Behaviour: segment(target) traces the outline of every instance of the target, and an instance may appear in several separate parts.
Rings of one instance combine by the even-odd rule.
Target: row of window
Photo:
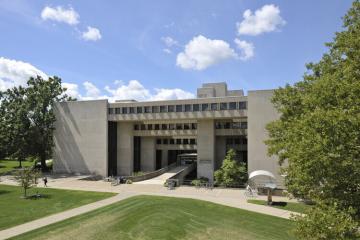
[[[155,113],[178,112],[190,112],[205,111],[228,110],[234,110],[238,109],[242,110],[247,108],[247,102],[243,101],[241,102],[234,102],[212,103],[194,104],[174,105],[152,106],[127,107],[109,108],[109,114],[125,114],[146,113]]]
[[[216,122],[215,124],[215,128],[218,129],[247,129],[247,122]]]
[[[161,144],[166,145],[170,144],[171,145],[177,144],[178,145],[182,145],[180,144],[187,145],[196,145],[197,143],[196,139],[195,138],[187,139],[186,138],[182,139],[177,139],[169,138],[171,139],[164,138],[160,138],[156,140],[156,142],[159,146]]]
[[[232,138],[226,138],[226,145],[247,145],[247,138],[243,137],[236,137]]]
[[[171,123],[169,124],[135,124],[134,126],[134,130],[196,130],[197,128],[197,123]]]

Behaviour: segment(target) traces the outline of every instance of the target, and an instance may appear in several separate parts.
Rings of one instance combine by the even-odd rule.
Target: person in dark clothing
[[[44,186],[45,187],[47,187],[47,181],[48,183],[47,177],[45,177],[43,178]]]

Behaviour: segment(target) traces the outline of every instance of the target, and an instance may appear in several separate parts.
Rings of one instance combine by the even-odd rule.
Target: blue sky
[[[283,1],[221,0],[148,1],[144,0],[104,1],[40,1],[0,0],[0,90],[23,83],[28,76],[35,73],[47,76],[56,75],[61,77],[70,94],[79,98],[90,99],[109,97],[110,99],[133,98],[140,100],[155,100],[193,97],[198,86],[205,82],[213,82],[226,81],[231,89],[251,90],[276,88],[300,80],[305,70],[305,63],[319,60],[326,50],[324,43],[332,40],[335,32],[341,30],[342,22],[341,18],[352,4],[350,0]]]

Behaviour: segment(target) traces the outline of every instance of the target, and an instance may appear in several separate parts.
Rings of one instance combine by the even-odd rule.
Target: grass
[[[163,239],[170,240],[186,239],[207,240],[251,240],[255,239],[260,240],[268,240],[295,239],[290,233],[293,226],[293,221],[289,220],[216,204],[204,201],[168,197],[148,196],[136,196],[99,209],[25,234],[15,237],[14,239],[57,240],[66,239],[74,239],[78,240],[87,239],[97,240],[110,239],[145,240],[150,239],[159,240]]]
[[[47,188],[37,188],[29,190],[29,194],[33,194],[37,191],[44,197],[37,199],[25,199],[21,198],[22,194],[22,188],[15,186],[0,185],[0,230],[24,223],[33,220],[52,214],[93,202],[115,195],[116,194],[110,193],[91,192],[81,191],[62,190]]]
[[[19,162],[14,160],[0,160],[0,175],[6,174],[9,173],[14,170],[18,168],[19,164]],[[34,163],[29,161],[22,161],[22,167],[28,167],[33,166]]]
[[[273,202],[274,205],[270,206],[277,208],[290,211],[301,213],[305,213],[306,210],[312,207],[310,206],[312,205],[307,205],[303,203],[285,202]],[[267,201],[261,200],[252,200],[254,199],[246,201],[249,203],[261,205],[267,205]]]

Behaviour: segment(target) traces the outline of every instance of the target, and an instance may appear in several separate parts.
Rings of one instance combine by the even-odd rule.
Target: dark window
[[[167,130],[167,126],[169,125],[166,124],[162,124],[161,126],[162,130]]]
[[[220,103],[220,110],[227,110],[227,103]]]
[[[241,129],[247,129],[247,122],[241,122]]]
[[[186,123],[184,125],[184,130],[186,130],[190,129],[190,124]]]
[[[229,105],[229,110],[235,110],[236,108],[236,102],[230,102]]]
[[[134,130],[139,130],[139,125],[137,124],[134,125]]]
[[[159,106],[152,106],[152,113],[158,113],[159,111]]]
[[[161,144],[161,139],[157,139],[156,142],[156,144]]]
[[[182,105],[176,105],[176,112],[182,112]]]
[[[218,129],[222,129],[222,123],[220,122],[216,122],[215,124],[215,128]]]
[[[191,145],[195,145],[196,143],[196,139],[190,139],[190,143]]]
[[[235,138],[234,141],[235,146],[236,145],[240,145],[240,138]]]
[[[217,110],[217,103],[211,103],[211,109],[212,111]]]
[[[239,122],[233,122],[232,124],[232,128],[235,129],[240,129],[241,127],[241,123]]]
[[[191,125],[192,129],[195,129],[193,130],[197,129],[197,123],[192,123]]]
[[[120,108],[115,108],[115,114],[120,114]]]
[[[169,142],[169,144],[175,144],[175,140],[174,139],[170,139]]]
[[[182,124],[176,124],[176,130],[182,130],[183,128]]]
[[[183,139],[183,144],[184,144],[188,145],[189,143],[189,139]]]
[[[160,112],[162,113],[166,112],[166,106],[160,106]]]
[[[169,130],[175,130],[175,124],[169,124]]]
[[[190,112],[191,110],[191,105],[190,104],[186,104],[185,107],[185,112]]]
[[[123,107],[122,110],[122,114],[127,114],[127,107]]]
[[[224,122],[224,128],[226,129],[230,129],[231,127],[231,123],[230,122],[226,122],[225,124]]]
[[[169,105],[168,108],[168,112],[174,112],[174,105]]]
[[[245,101],[241,102],[239,102],[239,109],[246,109],[247,105]]]
[[[144,113],[150,113],[151,111],[151,110],[150,106],[145,106],[144,109]]]
[[[233,138],[227,138],[226,140],[226,144],[229,145],[233,145]]]
[[[109,114],[113,114],[114,113],[114,109],[113,108],[109,108],[108,111]]]
[[[202,104],[202,111],[207,111],[209,108],[209,104]]]
[[[247,145],[247,138],[245,137],[243,138],[242,139],[242,143],[243,145]]]
[[[199,111],[199,104],[193,104],[193,109],[194,113],[195,111]]]
[[[141,124],[141,130],[146,130],[146,128],[145,124]]]
[[[143,111],[142,112],[142,107],[137,107],[137,113],[142,113]]]
[[[152,124],[148,124],[147,127],[148,130],[153,130],[153,125]]]
[[[181,144],[182,143],[182,139],[176,139],[176,144]]]
[[[129,113],[131,114],[135,113],[135,108],[133,107],[129,107]]]
[[[160,130],[160,125],[159,124],[155,124],[155,130]]]
[[[168,144],[168,139],[164,138],[166,139],[163,139],[163,144],[166,145]]]

